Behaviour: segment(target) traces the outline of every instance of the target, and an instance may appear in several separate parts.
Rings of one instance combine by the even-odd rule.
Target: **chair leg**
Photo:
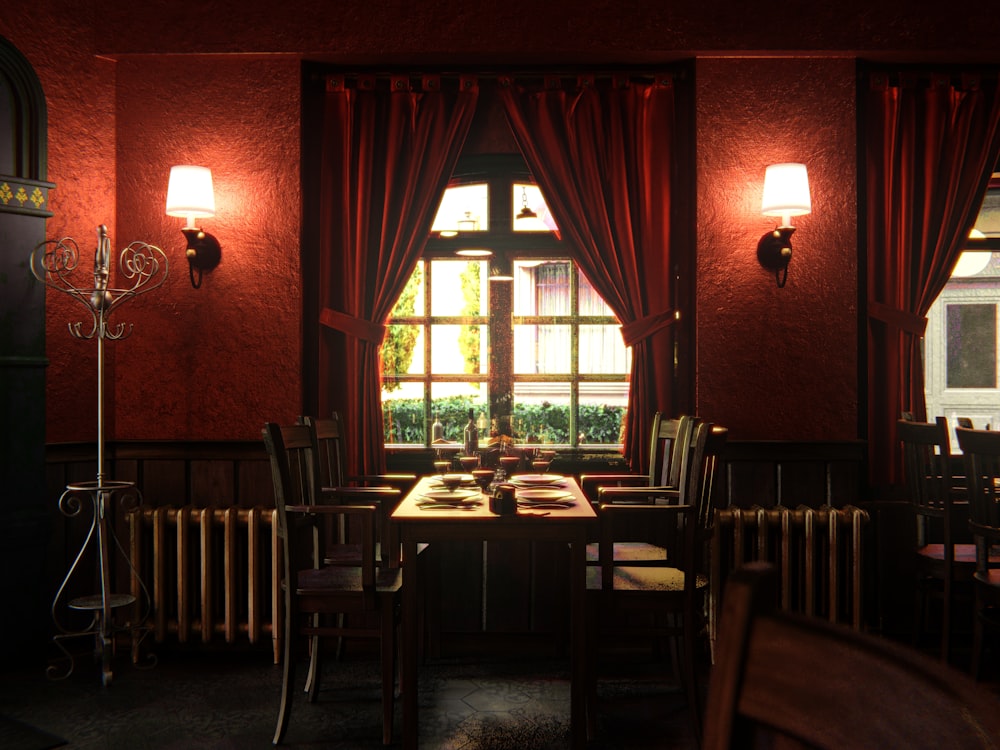
[[[943,588],[942,609],[942,629],[941,658],[943,662],[947,664],[950,660],[951,628],[952,592],[953,588],[950,576],[946,575]]]
[[[345,648],[345,638],[342,636],[337,636],[335,651],[335,658],[338,662],[342,661]],[[337,627],[343,629],[346,623],[346,617],[344,613],[338,613],[336,616],[336,623]]]
[[[927,596],[926,592],[923,589],[923,581],[918,578],[915,589],[914,609],[913,616],[913,628],[911,638],[911,642],[914,647],[919,647],[925,617]]]
[[[597,713],[597,677],[598,663],[597,644],[599,639],[596,634],[599,621],[599,617],[596,606],[588,601],[585,615],[588,619],[586,626],[585,658],[586,662],[585,675],[585,703],[588,739],[596,738],[598,730]]]
[[[394,603],[390,597],[386,597],[380,615],[381,636],[380,641],[380,661],[382,686],[383,732],[383,745],[391,745],[394,717],[394,700],[396,667],[395,660],[395,641],[396,623],[394,615]]]
[[[294,629],[293,614],[290,606],[286,606],[285,615],[285,629],[283,641],[283,672],[281,696],[276,727],[272,742],[275,746],[281,744],[288,725],[294,693],[293,686],[295,678],[295,655],[292,648]]]
[[[971,662],[971,671],[972,675],[976,680],[980,679],[983,644],[984,630],[983,620],[980,614],[980,609],[982,605],[978,591],[975,595],[973,614],[973,642]]]
[[[695,661],[696,635],[696,627],[691,616],[683,615],[682,636],[683,642],[681,647],[682,677],[686,691],[692,733],[695,741],[695,747],[701,747],[701,715],[700,700],[698,691]]]
[[[319,636],[311,636],[309,644],[310,659],[305,688],[310,703],[315,703],[318,694],[321,671],[321,666],[320,651],[321,645]]]

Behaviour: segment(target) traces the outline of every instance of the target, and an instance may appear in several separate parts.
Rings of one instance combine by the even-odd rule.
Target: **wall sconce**
[[[758,260],[763,267],[775,272],[778,288],[784,287],[787,277],[787,271],[792,253],[790,238],[795,229],[791,222],[791,217],[810,214],[811,206],[807,170],[805,164],[795,163],[772,164],[766,168],[762,204],[762,215],[782,217],[782,223],[772,231],[763,235],[758,243],[757,252]]]
[[[187,240],[186,256],[189,263],[189,277],[194,288],[200,288],[203,272],[214,270],[221,260],[221,248],[217,238],[196,227],[194,219],[212,217],[216,214],[211,170],[202,166],[180,165],[171,167],[166,202],[166,215],[185,218],[186,222],[182,232]]]

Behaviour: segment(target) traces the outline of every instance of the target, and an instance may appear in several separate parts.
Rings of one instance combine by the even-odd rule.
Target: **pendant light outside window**
[[[517,214],[516,219],[520,220],[523,219],[537,218],[537,214],[528,206],[528,201],[526,191],[526,187],[522,187],[522,207],[519,213]]]

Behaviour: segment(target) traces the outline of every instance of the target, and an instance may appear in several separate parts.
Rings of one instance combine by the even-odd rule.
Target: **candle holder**
[[[127,281],[123,287],[112,286],[111,244],[105,224],[97,228],[98,239],[94,260],[92,284],[75,282],[80,253],[77,244],[72,238],[46,241],[36,246],[29,257],[32,274],[47,286],[81,302],[91,319],[68,324],[69,332],[74,338],[97,341],[97,481],[69,484],[59,501],[60,511],[69,518],[85,512],[90,515],[90,530],[54,598],[51,611],[58,632],[53,639],[68,661],[63,669],[51,664],[46,671],[50,678],[63,679],[73,673],[73,656],[62,643],[67,638],[93,636],[96,656],[102,666],[102,683],[107,686],[112,680],[111,660],[116,635],[123,631],[132,635],[132,661],[138,665],[140,644],[148,629],[144,624],[150,613],[151,601],[146,588],[115,533],[115,505],[122,511],[138,508],[143,500],[134,483],[108,480],[104,471],[104,344],[106,340],[122,340],[132,333],[132,324],[110,324],[109,318],[116,309],[130,300],[163,285],[168,273],[168,263],[165,253],[159,248],[144,242],[133,242],[122,250],[118,259],[118,278]],[[99,593],[67,600],[70,581],[76,574],[89,547],[97,554]],[[130,593],[113,593],[112,561],[117,552],[127,564],[131,581]],[[91,622],[80,630],[63,625],[61,614],[67,609],[91,613]],[[131,608],[131,618],[120,628],[114,621],[114,610]],[[149,654],[149,666],[155,665],[155,656]]]

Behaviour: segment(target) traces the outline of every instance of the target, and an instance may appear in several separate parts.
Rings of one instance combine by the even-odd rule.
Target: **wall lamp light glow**
[[[182,230],[187,242],[186,255],[189,265],[189,275],[193,288],[201,287],[202,274],[215,268],[221,260],[221,248],[217,238],[196,227],[196,218],[209,218],[216,214],[211,170],[204,167],[188,165],[179,165],[171,168],[166,201],[166,215],[185,218],[186,222]]]
[[[787,272],[792,253],[790,238],[796,229],[791,223],[792,217],[811,213],[811,202],[806,165],[798,163],[779,163],[766,167],[762,204],[762,214],[766,216],[781,216],[782,220],[779,226],[762,236],[757,247],[757,259],[763,267],[774,272],[778,287],[784,287],[787,277]]]

